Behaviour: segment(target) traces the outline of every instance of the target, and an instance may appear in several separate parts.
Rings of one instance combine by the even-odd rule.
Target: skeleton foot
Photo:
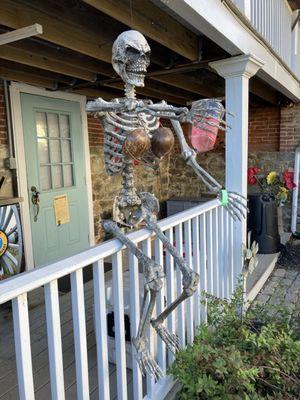
[[[164,375],[161,369],[152,356],[149,351],[147,347],[148,342],[146,338],[141,338],[139,339],[135,337],[136,338],[132,338],[132,342],[136,350],[136,359],[137,361],[142,374],[144,375],[147,373],[151,375],[153,375],[156,380],[163,377]]]
[[[152,320],[151,323],[153,327],[156,331],[157,333],[164,342],[166,345],[169,351],[171,351],[174,355],[179,349],[180,351],[180,346],[179,339],[177,335],[170,332],[161,322],[157,322],[156,320]]]

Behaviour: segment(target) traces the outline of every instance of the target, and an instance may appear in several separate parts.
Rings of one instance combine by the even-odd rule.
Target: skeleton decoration
[[[174,353],[180,348],[177,336],[165,327],[164,322],[170,313],[195,292],[199,281],[199,276],[187,263],[158,226],[156,216],[159,210],[159,204],[154,195],[146,192],[138,192],[134,185],[133,174],[134,164],[136,160],[156,168],[162,158],[171,152],[174,142],[172,130],[160,126],[160,118],[169,119],[180,144],[182,157],[211,191],[217,195],[223,205],[234,219],[244,216],[243,207],[246,211],[245,199],[237,193],[228,192],[196,162],[196,152],[187,145],[180,122],[187,122],[196,127],[210,131],[213,126],[225,130],[227,125],[223,120],[225,111],[220,101],[209,99],[195,101],[190,108],[172,106],[163,101],[155,104],[150,100],[137,100],[134,86],[143,87],[145,77],[150,61],[150,49],[144,35],[131,29],[119,35],[113,45],[112,52],[112,66],[125,83],[125,96],[108,102],[100,98],[87,104],[87,112],[101,119],[105,133],[104,145],[105,167],[108,175],[122,174],[122,187],[114,202],[113,220],[104,220],[102,224],[105,231],[113,234],[136,256],[143,267],[145,276],[144,297],[137,336],[132,339],[136,352],[136,358],[142,373],[149,373],[158,378],[164,375],[149,351],[146,333],[150,323],[165,343],[168,349]],[[172,255],[182,274],[182,294],[153,320],[152,315],[157,295],[162,288],[164,275],[163,267],[147,256],[132,242],[126,237],[121,228],[125,226],[134,228],[142,222],[161,240],[167,250]],[[150,292],[150,301],[146,301]]]

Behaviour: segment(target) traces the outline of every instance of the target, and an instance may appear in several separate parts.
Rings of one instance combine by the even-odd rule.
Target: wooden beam
[[[41,25],[36,23],[35,24],[8,32],[1,34],[0,35],[0,45],[4,45],[10,43],[21,40],[22,39],[34,36],[43,33],[43,29]]]
[[[37,75],[36,73],[32,73],[26,72],[21,69],[15,70],[6,66],[3,66],[0,61],[0,77],[4,79],[9,80],[25,83],[45,88],[50,89],[55,89],[57,85],[56,84],[55,80],[41,76]]]
[[[253,77],[249,82],[249,91],[253,94],[267,102],[274,105],[278,105],[278,100],[279,100],[277,92],[271,87],[264,83],[263,81],[256,77]]]
[[[197,60],[199,48],[198,37],[192,32],[148,0],[141,1],[139,0],[82,0],[87,4],[117,20],[132,28],[140,31],[154,40],[190,60]]]
[[[0,24],[13,28],[18,28],[21,20],[27,23],[32,20],[39,21],[44,27],[44,32],[42,36],[45,39],[56,44],[63,46],[78,52],[101,60],[110,63],[111,61],[111,42],[105,36],[98,39],[101,43],[97,42],[97,37],[96,32],[92,31],[87,27],[79,24],[70,23],[70,17],[63,15],[66,19],[62,20],[59,12],[55,18],[47,12],[46,13],[32,6],[26,2],[25,6],[18,2],[21,0],[1,0]],[[210,97],[215,95],[215,90],[210,90],[210,86],[204,83],[198,82],[189,75],[177,75],[171,76],[155,77],[155,80],[168,84],[172,86],[199,94],[203,96]],[[106,74],[101,69],[99,73]]]
[[[200,95],[204,97],[218,97],[224,94],[224,90],[225,89],[221,90],[213,85],[202,81],[200,78],[197,79],[190,74],[186,75],[179,73],[180,74],[175,74],[160,76],[153,78],[149,78],[160,82],[175,86],[182,89],[187,90]]]
[[[163,89],[162,87],[160,91],[153,90],[146,86],[147,87],[136,87],[136,89],[137,93],[148,98],[156,99],[160,101],[164,99],[165,100],[171,104],[174,103],[183,105],[187,103],[187,99],[174,95],[164,93]],[[125,86],[121,83],[116,82],[118,83],[113,83],[109,84],[109,87],[111,87],[122,90],[123,95],[124,97],[123,87]]]
[[[83,24],[76,24],[68,19],[58,13],[55,15],[44,12],[34,7],[29,3],[23,4],[17,0],[1,0],[0,24],[17,30],[21,25],[28,24],[38,21],[44,27],[44,31],[41,37],[51,42],[68,48],[81,53],[109,63],[111,62],[111,38],[100,29],[98,33],[94,30]]]
[[[71,65],[73,66],[64,63],[63,59],[57,59],[53,60],[40,53],[36,53],[28,51],[24,48],[20,48],[7,45],[3,46],[0,46],[0,58],[3,59],[12,61],[27,65],[58,73],[85,80],[90,81],[94,81],[96,78],[96,74],[92,72],[82,69],[75,64]]]

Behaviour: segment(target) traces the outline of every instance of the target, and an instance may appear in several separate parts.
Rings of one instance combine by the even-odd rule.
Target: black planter
[[[259,249],[258,253],[263,254],[268,254],[277,253],[280,249],[280,236],[278,230],[277,202],[273,194],[257,194],[248,196],[249,202],[248,229],[252,231],[251,239],[256,241],[259,245]]]

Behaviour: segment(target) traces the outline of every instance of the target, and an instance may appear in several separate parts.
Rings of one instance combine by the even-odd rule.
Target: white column
[[[226,169],[225,186],[227,190],[239,193],[247,198],[247,178],[248,156],[248,120],[249,98],[249,79],[262,67],[263,62],[253,55],[243,55],[209,63],[209,65],[217,71],[219,75],[225,78],[225,99],[226,109],[235,116],[227,115],[227,121],[231,128],[226,131],[226,144],[225,161]],[[234,275],[235,280],[241,273],[243,264],[242,259],[241,245],[246,242],[246,219],[235,222],[234,227],[233,248]]]

